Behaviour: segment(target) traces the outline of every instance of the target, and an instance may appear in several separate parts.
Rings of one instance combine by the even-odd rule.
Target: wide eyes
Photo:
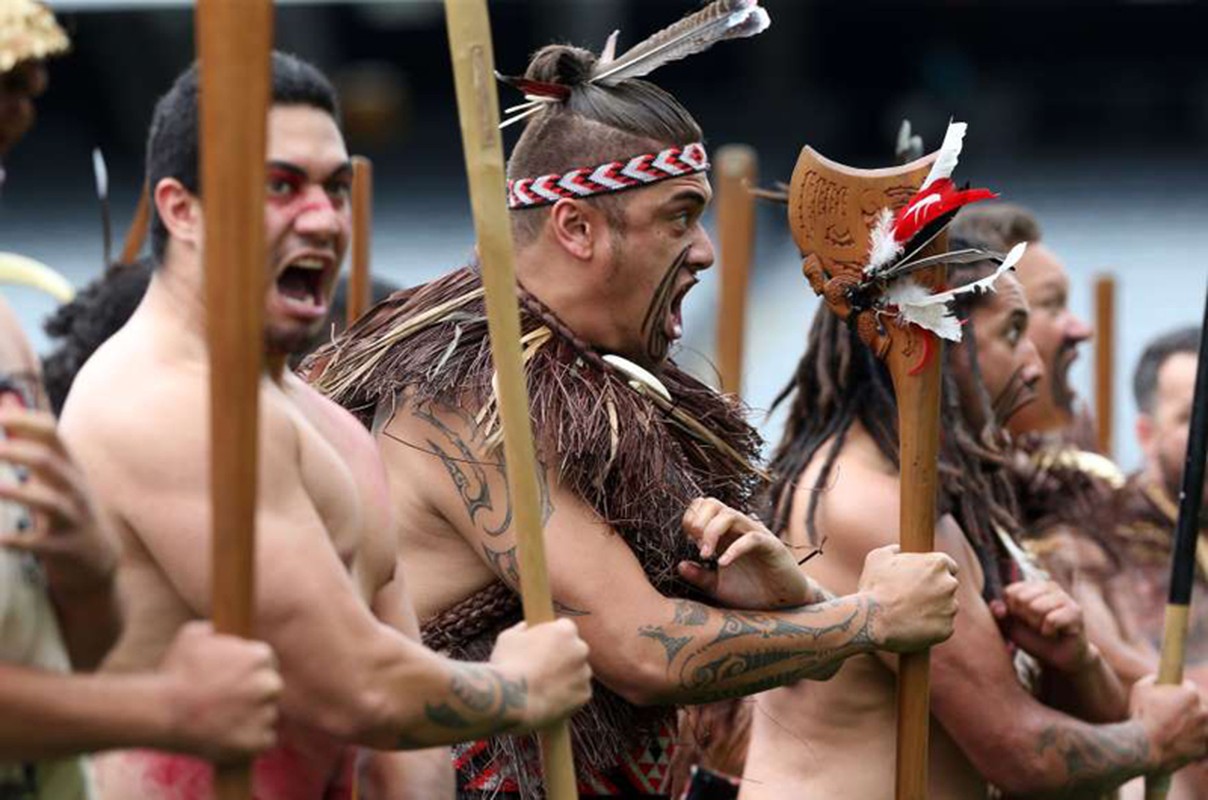
[[[297,189],[297,181],[293,179],[289,178],[270,176],[266,183],[266,192],[270,197],[279,198],[287,197],[294,193]]]

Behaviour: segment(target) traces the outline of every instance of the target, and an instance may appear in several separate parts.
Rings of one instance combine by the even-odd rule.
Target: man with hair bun
[[[671,94],[641,78],[664,61],[656,44],[698,25],[712,31],[697,51],[717,40],[758,33],[769,20],[753,0],[721,0],[619,55],[553,44],[537,52],[523,77],[506,79],[529,97],[513,119],[529,118],[507,164],[528,387],[545,498],[545,531],[551,585],[558,613],[573,618],[590,647],[596,685],[592,702],[570,721],[583,797],[666,798],[676,706],[739,696],[805,678],[826,678],[853,653],[916,650],[947,638],[953,626],[955,582],[950,558],[938,554],[900,555],[891,547],[871,553],[855,592],[834,599],[803,577],[794,554],[745,512],[764,477],[756,464],[760,444],[736,398],[722,396],[679,369],[669,356],[682,333],[682,301],[715,256],[700,219],[712,196],[701,129]],[[480,273],[475,263],[383,301],[309,364],[309,379],[371,427],[384,454],[409,584],[427,645],[461,656],[481,659],[501,630],[521,618],[515,542],[502,457]],[[456,749],[460,798],[539,798],[535,743],[529,738],[499,737]]]

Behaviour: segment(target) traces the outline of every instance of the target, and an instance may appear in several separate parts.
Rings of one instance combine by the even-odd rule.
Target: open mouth
[[[1075,346],[1066,346],[1056,356],[1051,383],[1051,388],[1053,399],[1060,408],[1067,409],[1072,408],[1075,394],[1069,383],[1069,373],[1079,354]]]
[[[673,297],[669,304],[665,330],[668,340],[672,342],[678,341],[683,335],[683,317],[682,306],[685,298],[691,289],[699,282],[694,278],[682,287]]]
[[[334,269],[330,260],[319,257],[304,257],[292,260],[278,276],[275,283],[276,292],[287,312],[294,316],[310,319],[325,317],[327,312],[326,295]]]

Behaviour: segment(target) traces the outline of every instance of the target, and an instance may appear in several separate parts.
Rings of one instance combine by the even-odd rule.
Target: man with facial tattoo
[[[1002,425],[1034,399],[1042,365],[1026,333],[1030,314],[1022,285],[990,259],[955,258],[946,266],[950,328],[920,314],[920,323],[953,339],[942,348],[912,347],[917,359],[942,358],[935,548],[952,556],[960,567],[960,613],[953,638],[931,650],[930,797],[936,800],[983,800],[988,797],[1094,797],[1139,774],[1179,765],[1208,753],[1208,711],[1193,688],[1137,685],[1129,696],[1086,636],[1079,606],[1055,583],[1042,579],[1015,541],[1018,525],[1013,486],[1002,471],[1006,441]],[[803,254],[805,273],[833,307],[847,297],[849,317],[822,311],[813,322],[808,348],[782,398],[788,406],[787,428],[772,463],[773,527],[791,548],[825,544],[825,553],[805,565],[811,576],[836,591],[851,590],[860,561],[870,549],[896,539],[902,486],[895,387],[873,344],[902,334],[908,307],[925,308],[925,286],[911,295],[892,283],[912,276],[888,278],[890,297],[882,306],[860,294],[871,260],[892,250],[877,248],[877,208],[908,204],[943,153],[896,168],[860,170],[833,163],[806,147],[799,160],[789,192],[791,228]],[[849,660],[830,682],[783,687],[754,698],[750,745],[739,796],[743,800],[803,797],[888,798],[894,793],[896,659],[862,655]],[[944,238],[942,217],[933,238],[938,254],[977,252],[958,237]],[[928,252],[911,241],[902,252]]]
[[[827,677],[847,656],[877,650],[911,650],[949,635],[955,581],[948,557],[875,551],[848,595],[832,599],[800,574],[793,554],[744,512],[760,482],[757,438],[738,403],[685,374],[668,356],[682,333],[682,300],[714,258],[700,219],[712,196],[700,127],[670,94],[623,69],[640,44],[620,57],[559,45],[542,48],[516,83],[529,97],[530,120],[509,158],[508,171],[528,387],[546,501],[545,533],[551,586],[559,613],[574,618],[590,648],[596,684],[593,702],[571,720],[582,797],[667,798],[676,706],[744,695],[799,679]],[[473,264],[382,302],[309,364],[311,381],[373,428],[385,458],[408,582],[415,598],[426,644],[459,655],[479,658],[505,626],[520,618],[515,540],[502,459],[480,274]],[[540,797],[534,742],[510,736],[456,749],[460,798]],[[725,0],[699,12],[760,29],[767,19],[755,3]]]

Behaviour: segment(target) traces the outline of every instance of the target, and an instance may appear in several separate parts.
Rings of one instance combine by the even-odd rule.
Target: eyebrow
[[[268,169],[289,173],[303,179],[310,179],[310,173],[305,169],[291,162],[270,160],[267,164]],[[326,182],[336,178],[342,178],[351,174],[352,170],[351,161],[345,161],[333,169],[321,182]]]
[[[680,202],[690,202],[702,207],[707,205],[709,201],[709,197],[699,190],[690,188],[686,188],[679,191],[666,201],[665,205],[670,206]]]

